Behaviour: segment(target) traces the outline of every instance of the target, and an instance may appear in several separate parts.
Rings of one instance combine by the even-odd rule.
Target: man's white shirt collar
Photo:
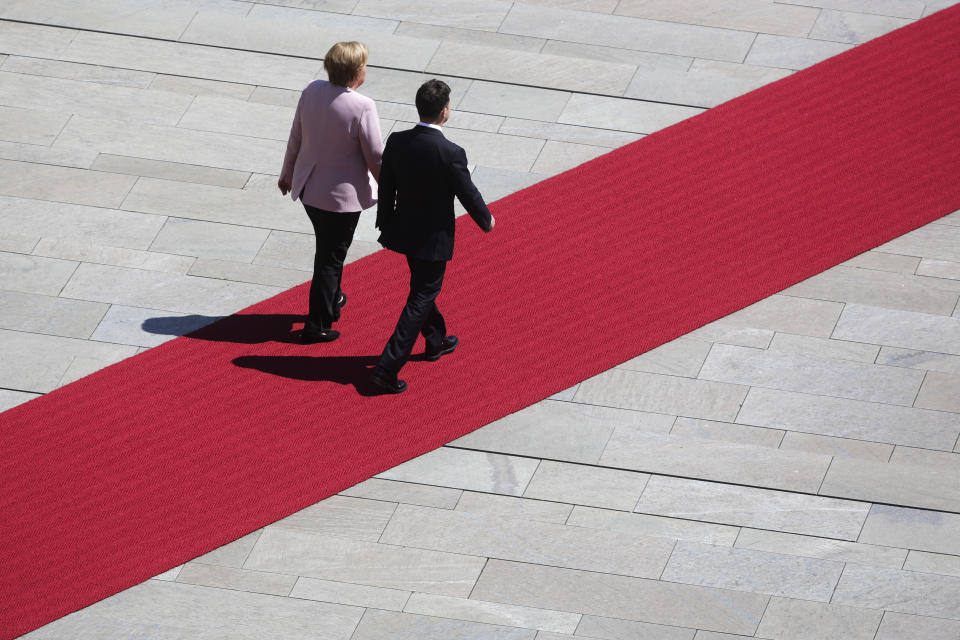
[[[426,123],[421,121],[416,124],[419,126],[423,126],[432,128],[442,132],[442,127],[439,125],[434,124],[430,123]]]

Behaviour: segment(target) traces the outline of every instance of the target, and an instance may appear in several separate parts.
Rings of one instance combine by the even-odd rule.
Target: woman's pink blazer
[[[315,80],[302,91],[292,126],[281,173],[291,184],[291,197],[311,206],[334,212],[354,212],[369,208],[377,202],[377,181],[380,171],[383,145],[375,101],[350,89],[332,84],[324,80]]]

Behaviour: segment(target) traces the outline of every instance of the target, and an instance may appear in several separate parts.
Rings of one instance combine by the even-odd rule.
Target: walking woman
[[[281,192],[301,201],[314,228],[316,239],[314,273],[309,296],[309,313],[301,338],[304,343],[330,342],[341,334],[332,327],[346,301],[341,285],[344,259],[351,244],[361,211],[375,205],[383,146],[375,102],[355,91],[365,82],[368,48],[360,42],[342,42],[334,45],[323,60],[329,81],[315,80],[303,90],[296,110],[278,183]]]

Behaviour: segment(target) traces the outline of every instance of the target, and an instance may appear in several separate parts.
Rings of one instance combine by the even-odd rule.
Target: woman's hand
[[[290,180],[282,176],[278,179],[278,187],[281,192],[281,194],[285,196],[291,189]]]

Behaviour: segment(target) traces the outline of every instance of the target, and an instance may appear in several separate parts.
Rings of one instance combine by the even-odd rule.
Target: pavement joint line
[[[735,482],[668,473],[647,471],[617,466],[609,466],[597,464],[574,462],[560,459],[494,451],[447,444],[442,446],[446,448],[483,453],[490,453],[512,457],[562,463],[618,471],[647,474],[652,477],[656,476],[701,482],[727,486],[761,490],[780,493],[786,493],[803,496],[840,500],[867,505],[875,505],[907,508],[954,515],[960,515],[960,507],[956,511],[945,509],[913,505],[902,503],[857,499],[839,495],[807,492],[794,489],[774,488],[761,485]]]
[[[307,60],[321,62],[323,58],[291,54],[285,54],[260,50],[192,42],[96,29],[88,28],[70,27],[62,25],[32,21],[11,19],[0,19],[0,22],[8,22],[36,26],[57,28],[129,38],[194,46],[247,53],[253,53],[284,58]],[[663,101],[649,100],[627,97],[622,94],[580,91],[575,91],[553,87],[500,80],[496,80],[496,84],[559,91],[570,91],[579,95],[615,98],[640,103],[658,104],[696,109],[707,110],[706,106]],[[412,73],[423,75],[432,75],[429,71],[379,65],[368,65],[369,68]],[[492,81],[476,77],[451,74],[436,74],[443,77],[475,81]],[[569,58],[574,61],[580,58]]]

